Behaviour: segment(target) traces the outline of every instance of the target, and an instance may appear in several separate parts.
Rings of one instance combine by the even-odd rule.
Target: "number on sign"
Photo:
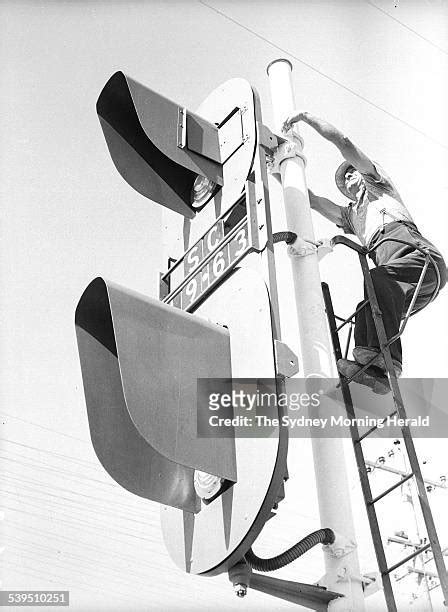
[[[223,273],[229,265],[229,249],[227,244],[223,249],[217,252],[213,258],[211,266],[210,275],[210,280],[214,280],[223,274]]]
[[[186,287],[182,290],[181,297],[181,308],[186,309],[196,298],[201,292],[200,281],[200,275],[196,275],[187,283]]]
[[[232,253],[232,259],[239,257],[247,248],[247,226],[244,226],[237,234],[235,237],[235,241],[238,245],[238,247],[234,253]]]

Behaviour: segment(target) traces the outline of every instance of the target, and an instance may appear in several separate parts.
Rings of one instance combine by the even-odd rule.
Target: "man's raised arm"
[[[346,160],[356,168],[361,174],[367,174],[375,179],[379,179],[380,177],[373,163],[348,137],[343,134],[335,127],[329,123],[323,120],[318,118],[307,112],[293,112],[285,121],[282,128],[284,132],[288,131],[294,123],[301,121],[305,122],[318,132],[321,136],[336,146]]]

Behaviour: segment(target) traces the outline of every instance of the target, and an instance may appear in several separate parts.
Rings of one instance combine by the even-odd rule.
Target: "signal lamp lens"
[[[192,194],[192,206],[194,209],[198,209],[205,205],[214,195],[216,191],[217,187],[216,183],[200,175],[198,175],[193,185]]]
[[[195,469],[194,476],[194,487],[197,494],[201,499],[205,500],[209,500],[215,496],[220,490],[223,482],[221,478]]]

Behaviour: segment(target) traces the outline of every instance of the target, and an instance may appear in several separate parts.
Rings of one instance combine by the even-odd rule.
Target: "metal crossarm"
[[[349,385],[359,374],[367,369],[377,359],[376,355],[352,377],[347,379],[340,374],[340,386],[347,414],[351,422],[350,429],[361,485],[379,569],[381,573],[388,612],[397,612],[397,607],[390,577],[391,572],[430,548],[445,601],[448,602],[448,578],[442,552],[429,503],[425,486],[410,429],[407,425],[400,427],[410,465],[411,471],[373,499],[361,442],[377,430],[378,424],[361,435],[356,424],[354,407]],[[374,248],[369,250],[343,236],[336,236],[332,241],[333,245],[342,244],[357,252],[359,257],[365,285],[367,298],[352,315],[345,319],[335,315],[328,285],[322,282],[322,288],[334,353],[336,361],[342,358],[342,354],[339,332],[346,324],[350,323],[347,345],[345,352],[346,358],[351,338],[351,331],[354,317],[369,304],[380,344],[380,351],[384,359],[394,402],[395,410],[383,420],[397,414],[406,423],[407,417],[391,356],[390,347],[402,334],[411,315],[417,312],[414,307],[429,265],[433,266],[436,273],[436,286],[429,302],[436,298],[440,285],[440,274],[434,260],[427,249],[411,245],[422,252],[426,258],[424,266],[409,306],[401,324],[399,332],[389,340],[386,335],[384,324],[366,257],[380,245],[388,241],[411,244],[405,241],[388,238],[381,240]],[[411,554],[392,566],[388,567],[375,505],[379,501],[411,479],[415,479],[422,513],[430,543],[419,547]]]
[[[403,485],[403,484],[414,476],[412,472],[407,475],[392,485],[387,489],[373,499],[369,502],[367,503],[374,504],[376,503],[388,494],[393,491],[397,488]]]
[[[412,553],[398,562],[391,566],[387,571],[389,574],[398,568],[422,553],[429,549],[431,545],[427,544],[423,546],[418,548]]]

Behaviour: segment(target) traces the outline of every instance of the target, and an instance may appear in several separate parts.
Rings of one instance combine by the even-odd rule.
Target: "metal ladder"
[[[411,470],[397,482],[375,497],[372,494],[361,442],[377,430],[378,426],[372,427],[360,436],[356,421],[352,421],[350,429],[364,499],[377,560],[382,579],[388,612],[396,612],[397,608],[391,580],[391,573],[398,568],[427,550],[431,549],[446,607],[448,603],[448,578],[442,552],[428,500],[426,489],[409,426],[402,426],[401,430]],[[365,284],[367,298],[352,315],[345,319],[335,315],[328,285],[322,282],[323,293],[335,358],[337,360],[343,357],[338,333],[345,325],[350,324],[345,357],[347,356],[355,315],[369,304],[380,344],[380,350],[384,358],[391,388],[395,410],[383,420],[394,415],[406,419],[406,413],[390,353],[390,345],[401,336],[410,316],[414,314],[413,309],[429,265],[433,265],[437,275],[437,284],[430,301],[436,297],[440,286],[440,275],[437,267],[428,250],[412,245],[425,255],[426,260],[410,304],[397,334],[388,341],[366,257],[382,243],[389,241],[411,244],[405,241],[389,238],[385,238],[377,243],[374,248],[369,250],[343,236],[336,236],[332,241],[332,245],[343,244],[358,253]],[[429,543],[419,547],[411,554],[391,566],[388,566],[379,526],[375,504],[411,478],[415,479],[422,513],[427,532]],[[340,376],[340,385],[347,414],[350,420],[356,417],[349,385],[354,379]],[[375,355],[359,372],[366,370],[376,360]]]

